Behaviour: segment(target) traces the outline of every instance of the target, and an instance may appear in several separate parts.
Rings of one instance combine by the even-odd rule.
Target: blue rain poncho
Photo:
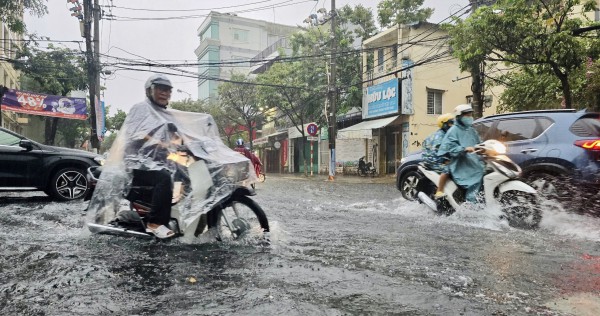
[[[449,159],[445,156],[438,155],[438,150],[446,133],[443,129],[439,129],[433,134],[426,138],[423,142],[423,151],[422,158],[427,168],[433,171],[440,173],[449,173],[446,163]]]
[[[476,196],[481,186],[484,173],[484,164],[476,153],[469,153],[465,152],[465,148],[474,146],[482,142],[474,127],[468,127],[460,123],[460,119],[456,119],[457,123],[450,128],[443,139],[438,151],[438,155],[447,155],[450,159],[449,169],[455,183],[463,187],[467,190],[466,194],[467,201],[476,202]]]

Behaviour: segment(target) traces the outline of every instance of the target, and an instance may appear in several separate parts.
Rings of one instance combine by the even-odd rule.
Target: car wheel
[[[68,201],[82,198],[88,190],[88,182],[84,171],[80,169],[69,167],[71,168],[65,168],[60,170],[53,175],[48,186],[45,191],[54,198],[61,201]]]
[[[400,180],[399,187],[402,195],[406,200],[415,201],[417,197],[419,181],[422,181],[423,175],[417,171],[408,171],[402,176]]]
[[[540,172],[536,172],[531,174],[526,177],[528,183],[543,197],[549,199],[553,199],[562,200],[570,195],[569,192],[569,185],[562,183],[554,174]]]

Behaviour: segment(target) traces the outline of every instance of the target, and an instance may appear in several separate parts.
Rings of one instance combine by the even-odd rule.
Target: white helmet
[[[454,117],[459,116],[465,113],[475,112],[470,104],[462,104],[457,106],[456,106],[454,110],[453,111]]]
[[[171,82],[165,75],[161,74],[154,74],[148,78],[145,84],[145,89],[149,89],[153,85],[159,84],[157,85],[164,85],[173,88],[173,86]]]

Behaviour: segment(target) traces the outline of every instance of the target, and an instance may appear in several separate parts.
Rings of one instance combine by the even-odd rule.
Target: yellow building
[[[336,160],[338,167],[344,166],[343,172],[351,173],[352,166],[361,156],[366,156],[366,161],[372,162],[380,174],[394,174],[400,160],[409,153],[419,150],[424,139],[438,129],[435,119],[441,114],[451,112],[456,105],[470,102],[472,96],[470,73],[460,72],[459,61],[451,56],[448,33],[435,24],[425,22],[417,24],[395,26],[363,42],[363,95],[362,112],[363,122],[350,127],[339,130],[336,148]],[[487,90],[484,115],[494,115],[499,93]]]
[[[14,59],[16,56],[16,50],[22,39],[22,35],[11,32],[6,24],[0,21],[0,85],[13,89],[19,89],[19,74],[13,67],[11,63],[4,60],[8,59]],[[22,133],[22,123],[26,121],[27,119],[22,118],[16,113],[9,111],[2,111],[2,127],[12,130],[19,133]]]

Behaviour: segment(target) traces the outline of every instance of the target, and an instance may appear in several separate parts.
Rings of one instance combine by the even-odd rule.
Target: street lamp
[[[192,98],[191,94],[183,90],[179,89],[175,90],[180,93],[184,93],[187,94],[189,99],[193,99]]]

